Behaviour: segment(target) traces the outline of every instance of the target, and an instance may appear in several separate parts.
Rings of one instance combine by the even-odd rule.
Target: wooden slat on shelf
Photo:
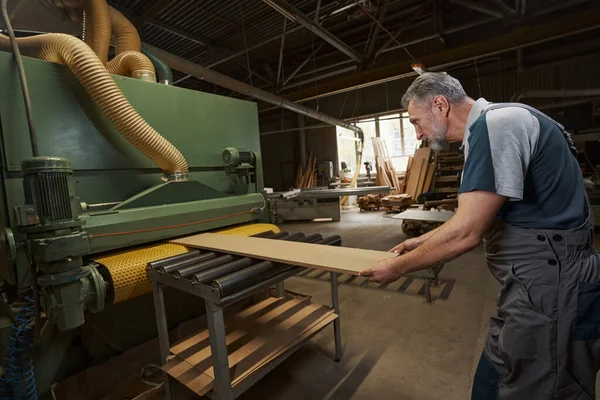
[[[422,191],[425,192],[430,192],[433,179],[433,178],[435,171],[435,164],[433,163],[429,163],[431,164],[428,164],[427,172],[424,185]]]
[[[330,308],[310,303],[308,298],[296,299],[285,298],[285,299],[268,299],[252,307],[251,311],[245,310],[233,317],[226,319],[226,341],[228,348],[228,358],[233,387],[244,379],[308,336],[321,329],[337,317]],[[214,371],[212,367],[210,343],[208,337],[208,331],[204,330],[170,349],[174,356],[163,368],[167,373],[185,385],[197,394],[203,396],[214,387]]]

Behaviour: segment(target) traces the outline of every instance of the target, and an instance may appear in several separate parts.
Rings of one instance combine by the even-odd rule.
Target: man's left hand
[[[360,272],[360,276],[369,276],[369,281],[387,284],[397,280],[404,274],[399,267],[398,258],[392,258],[388,259],[380,260],[374,267],[364,270]]]

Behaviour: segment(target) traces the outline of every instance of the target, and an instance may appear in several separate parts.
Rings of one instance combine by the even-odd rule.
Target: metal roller
[[[264,261],[247,268],[227,275],[213,281],[211,286],[216,290],[218,290],[221,296],[223,296],[237,291],[258,281],[262,280],[263,275],[274,267],[273,263],[269,261]],[[276,264],[280,266],[282,264]]]
[[[216,278],[235,272],[248,267],[252,264],[253,260],[249,258],[241,258],[243,259],[236,260],[212,269],[197,273],[192,276],[191,279],[194,283],[209,283]]]
[[[334,235],[327,237],[318,242],[315,243],[317,244],[339,246],[341,245],[342,241],[341,237],[338,235]]]
[[[274,235],[269,238],[270,239],[282,239],[290,235],[289,234],[288,232],[281,232],[279,233]]]
[[[174,263],[192,258],[200,254],[200,250],[194,249],[186,253],[181,254],[154,261],[148,263],[148,267],[154,269],[158,269],[169,264]]]
[[[303,233],[299,232],[298,232],[285,237],[280,239],[280,240],[293,241],[298,241],[306,236]]]
[[[244,269],[225,276],[215,278],[211,285],[214,289],[219,291],[221,296],[225,296],[246,287],[264,280],[291,268],[292,266],[279,263],[273,263],[265,261]],[[324,240],[320,234],[315,234],[307,236],[302,235],[293,235],[292,241],[310,243],[314,243]]]
[[[190,276],[194,274],[202,273],[202,271],[206,271],[230,262],[234,260],[234,256],[230,255],[223,255],[198,264],[191,265],[174,271],[171,273],[177,278],[184,278]]]
[[[173,263],[160,267],[158,270],[164,273],[170,273],[175,270],[186,267],[190,265],[196,264],[200,262],[206,261],[206,260],[214,257],[214,254],[211,254],[212,252],[208,253],[201,253],[191,258]]]
[[[302,242],[309,243],[317,243],[323,240],[323,239],[322,235],[318,234],[313,234],[308,236],[306,236],[303,240],[299,240]]]
[[[260,233],[256,234],[250,236],[252,237],[263,238],[270,238],[275,235],[275,232],[273,231],[269,231]]]

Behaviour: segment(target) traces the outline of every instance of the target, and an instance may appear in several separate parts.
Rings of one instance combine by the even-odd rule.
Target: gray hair
[[[415,102],[422,103],[427,100],[430,100],[437,96],[443,96],[447,99],[449,103],[454,105],[462,103],[468,97],[461,84],[457,79],[449,75],[445,72],[426,72],[419,76],[410,86],[402,98],[402,107],[408,107],[408,103],[412,100]]]

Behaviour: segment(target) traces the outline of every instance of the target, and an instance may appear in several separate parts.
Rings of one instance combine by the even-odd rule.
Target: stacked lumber
[[[400,186],[397,173],[389,156],[383,139],[375,137],[376,138],[372,138],[376,164],[376,184],[379,186],[390,186],[390,194],[399,194],[404,190]]]
[[[447,196],[454,196],[457,194],[463,167],[464,159],[463,154],[456,152],[443,152],[438,154],[436,161],[437,161],[437,174],[436,179],[435,192],[443,194]]]
[[[359,207],[361,211],[366,210],[378,210],[381,206],[381,201],[382,195],[378,194],[367,194],[369,195],[359,197],[357,202]]]
[[[395,213],[403,211],[407,209],[413,203],[412,199],[410,195],[404,194],[398,194],[396,195],[389,195],[381,199],[381,205],[386,209],[388,213]]]
[[[300,162],[298,165],[295,186],[295,188],[311,188],[316,187],[317,178],[316,177],[316,156],[314,156],[311,150],[307,164],[304,169]]]
[[[430,147],[425,147],[417,150],[414,156],[409,159],[405,181],[405,186],[404,193],[408,195],[413,199],[417,199],[421,193],[429,191],[432,183],[436,167],[434,162],[431,162],[431,158],[432,152]]]

